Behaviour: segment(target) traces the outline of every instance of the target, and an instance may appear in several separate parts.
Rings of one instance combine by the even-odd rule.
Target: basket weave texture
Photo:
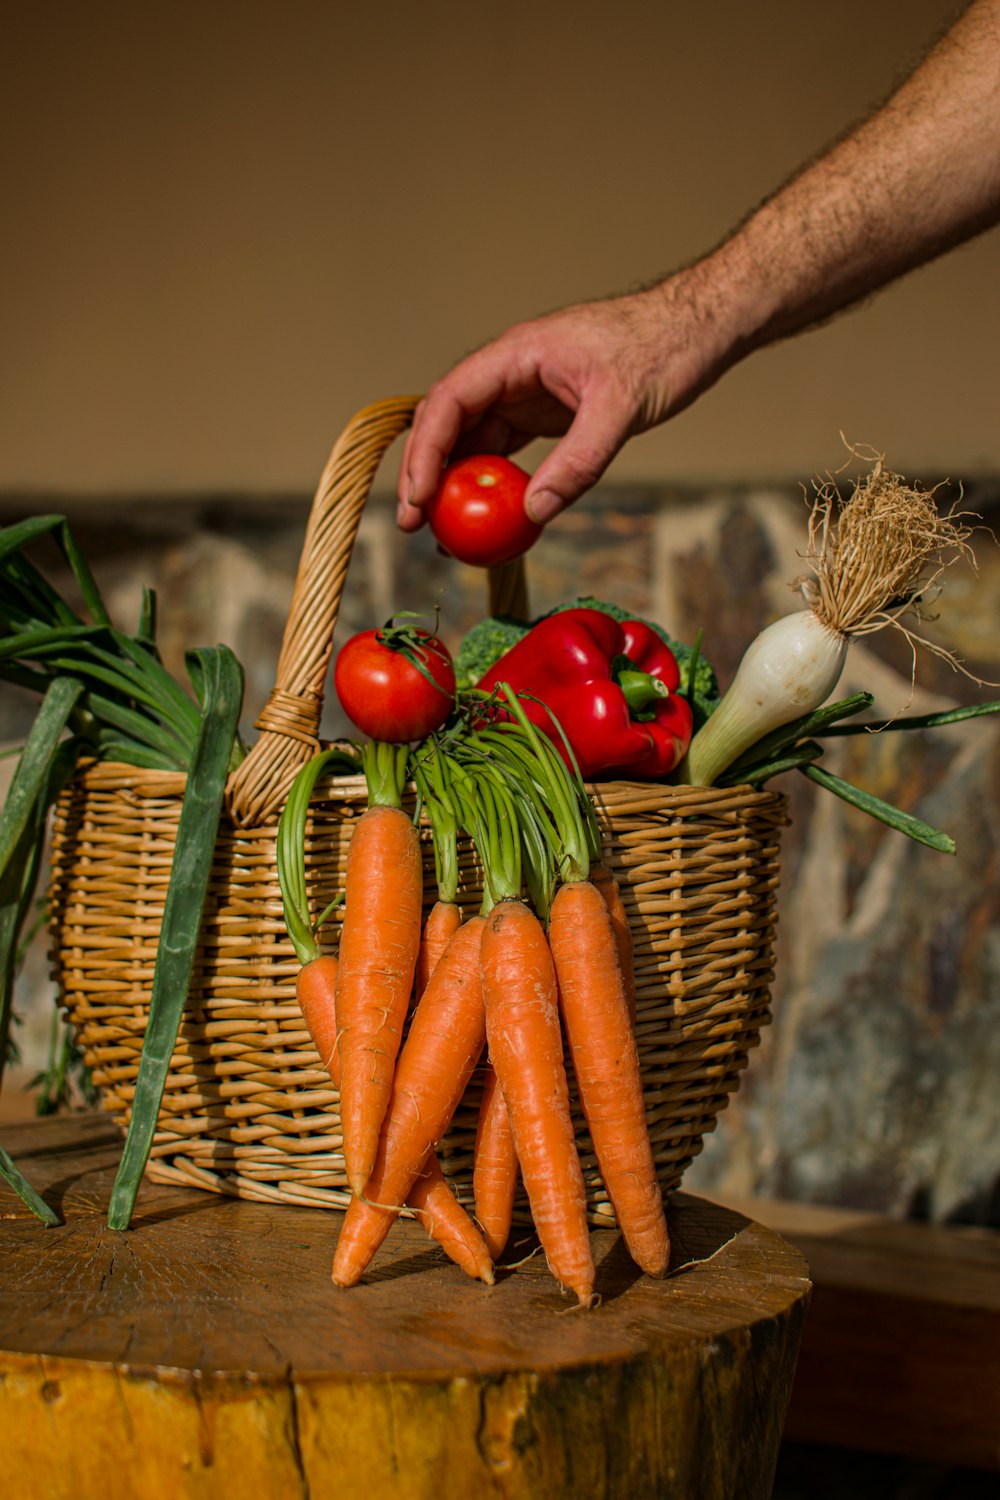
[[[337,614],[361,512],[382,454],[411,418],[416,398],[400,398],[363,409],[336,444],[314,500],[272,697],[257,722],[260,737],[230,782],[213,865],[196,966],[170,1068],[148,1171],[150,1176],[250,1198],[338,1208],[348,1202],[337,1094],[320,1062],[295,999],[296,956],[286,933],[276,872],[277,820],[295,772],[320,746],[316,737]],[[637,991],[637,1040],[654,1158],[664,1192],[675,1188],[731,1094],[768,1018],[784,797],[772,792],[613,782],[591,788],[605,840],[606,861],[618,878],[634,932]],[[137,1076],[158,941],[184,787],[184,775],[106,763],[83,768],[60,798],[54,823],[49,900],[52,965],[60,994],[105,1108],[125,1127]],[[321,912],[343,887],[350,833],[368,801],[362,777],[320,777],[307,828],[307,872],[313,911]],[[439,1152],[443,1170],[463,1203],[471,1203],[472,1156],[481,1079],[477,1072]],[[568,1070],[592,1222],[614,1222]],[[527,612],[523,572],[519,563],[490,573],[490,610]],[[475,851],[461,844],[460,902],[472,914],[482,897]],[[427,909],[436,896],[429,828],[424,830]],[[323,943],[336,948],[339,911],[323,929]]]

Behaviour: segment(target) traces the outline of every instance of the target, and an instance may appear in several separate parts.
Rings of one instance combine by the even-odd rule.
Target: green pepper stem
[[[616,676],[616,680],[632,713],[640,712],[656,702],[669,696],[669,689],[661,679],[637,669],[631,668],[620,671]]]

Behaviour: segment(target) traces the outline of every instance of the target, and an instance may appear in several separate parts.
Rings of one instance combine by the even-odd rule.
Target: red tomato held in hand
[[[343,709],[357,728],[371,739],[393,743],[405,743],[422,739],[443,725],[454,705],[455,678],[451,655],[441,639],[427,632],[410,626],[396,626],[391,621],[383,628],[360,632],[347,641],[338,654],[334,671],[334,686]]]
[[[505,457],[494,455],[476,455],[460,461],[445,470],[440,487],[427,506],[429,524],[440,545],[459,561],[476,566],[495,566],[520,556],[530,548],[541,534],[543,527],[531,521],[524,511],[523,498],[530,476]]]

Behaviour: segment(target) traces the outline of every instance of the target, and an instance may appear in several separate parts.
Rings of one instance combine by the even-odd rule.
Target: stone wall
[[[995,1195],[1000,1166],[1000,829],[997,806],[999,724],[989,718],[929,733],[867,735],[831,743],[824,764],[953,834],[959,846],[956,859],[919,847],[791,773],[782,780],[792,815],[784,850],[774,1018],[733,1102],[688,1175],[685,1185],[717,1194],[769,1194],[873,1208],[896,1214],[1000,1221]],[[528,560],[533,608],[592,591],[660,621],[682,639],[704,632],[704,648],[726,682],[750,638],[771,618],[796,605],[788,584],[798,573],[807,511],[797,486],[709,491],[600,488],[552,527]],[[97,574],[115,619],[131,626],[144,583],[159,592],[161,649],[169,666],[180,674],[185,646],[227,641],[246,666],[246,735],[271,686],[308,507],[302,498],[72,503],[77,537]],[[442,630],[453,642],[484,610],[483,576],[440,558],[427,531],[407,540],[397,533],[387,497],[369,503],[353,560],[338,638],[384,619],[395,609],[441,609]],[[842,691],[869,689],[885,718],[990,696],[923,650],[911,692],[911,651],[900,638],[886,632],[852,648]],[[984,534],[977,539],[979,573],[959,566],[950,574],[930,636],[955,648],[978,676],[1000,682],[1000,548]],[[28,956],[19,987],[24,1080],[44,1055],[52,1004],[41,939]],[[6,688],[0,696],[0,739],[14,742],[30,722],[33,704]],[[964,506],[995,520],[1000,486],[986,481],[966,488]],[[8,497],[0,508],[2,520],[59,506]],[[334,704],[328,704],[322,731],[330,737],[346,729]]]

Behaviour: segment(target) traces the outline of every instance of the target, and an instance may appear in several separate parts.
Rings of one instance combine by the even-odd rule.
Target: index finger
[[[437,488],[442,471],[462,431],[474,423],[504,391],[504,377],[489,368],[485,361],[472,356],[435,384],[417,409],[404,449],[399,478],[398,493],[401,506],[419,506],[427,503]]]

